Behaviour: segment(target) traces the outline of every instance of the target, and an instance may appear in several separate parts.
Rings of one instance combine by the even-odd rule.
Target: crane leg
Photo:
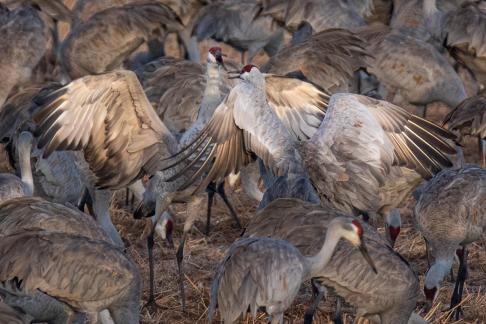
[[[154,285],[154,259],[153,255],[154,239],[154,233],[152,230],[151,232],[147,237],[148,260],[149,262],[149,297],[147,303],[142,307],[148,307],[151,312],[155,312],[155,309],[160,307],[156,302],[155,298]]]
[[[315,312],[320,302],[323,298],[325,293],[325,287],[321,285],[321,284],[314,280],[311,281],[312,284],[312,288],[314,297],[314,300],[312,304],[306,311],[304,317],[304,324],[308,324],[312,323]]]
[[[213,181],[208,186],[206,190],[208,195],[207,212],[206,232],[205,234],[208,236],[209,236],[210,230],[210,225],[211,213],[214,197],[214,196],[216,192],[216,187]]]
[[[486,139],[481,139],[480,137],[479,142],[480,159],[480,163],[481,167],[486,168]]]
[[[231,204],[228,199],[225,192],[224,187],[224,181],[219,184],[218,183],[217,191],[220,196],[223,200],[225,204],[229,210],[236,223],[237,227],[240,229],[242,229],[242,227],[236,212]]]
[[[184,253],[184,247],[187,235],[187,232],[184,232],[181,242],[176,253],[176,258],[178,267],[179,283],[180,295],[181,297],[182,311],[185,312],[185,294],[184,283],[183,262],[182,264]]]
[[[460,261],[458,273],[456,278],[456,282],[454,290],[451,301],[451,309],[457,307],[455,311],[455,318],[457,322],[462,312],[461,307],[462,306],[456,306],[461,303],[464,286],[465,281],[467,278],[468,273],[467,266],[467,251],[466,247],[463,247],[462,252],[459,256]]]
[[[343,324],[342,315],[342,305],[343,301],[341,297],[339,296],[337,296],[336,301],[336,309],[333,321],[334,321],[335,324]]]

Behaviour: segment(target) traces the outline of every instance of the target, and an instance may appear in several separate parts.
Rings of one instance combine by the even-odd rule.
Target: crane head
[[[375,265],[369,254],[363,238],[364,232],[363,228],[360,222],[356,219],[351,221],[350,226],[345,226],[346,232],[348,232],[344,236],[349,242],[358,248],[366,262],[369,264],[373,271],[373,272],[378,273]]]
[[[159,221],[156,225],[155,230],[160,237],[168,242],[169,246],[172,247],[174,246],[173,243],[172,235],[174,226],[173,219],[170,213],[166,212],[164,212],[161,219]]]
[[[438,288],[435,286],[428,288],[425,284],[424,287],[424,292],[426,299],[426,309],[429,310],[433,303],[437,294]]]
[[[223,60],[223,56],[226,56],[222,53],[222,49],[219,47],[211,47],[208,52],[208,63],[216,63],[219,65],[223,66],[223,68],[225,68]]]
[[[242,71],[232,71],[229,73],[237,73],[238,75],[231,77],[228,78],[232,79],[239,78],[245,80],[249,80],[253,74],[254,75],[256,73],[260,74],[258,67],[252,64],[247,64],[240,70]]]

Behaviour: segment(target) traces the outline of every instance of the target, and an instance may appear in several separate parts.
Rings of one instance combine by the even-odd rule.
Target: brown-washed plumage
[[[461,138],[465,136],[476,136],[478,140],[480,156],[479,155],[480,161],[482,167],[486,167],[486,93],[485,91],[475,96],[466,99],[446,116],[443,123],[452,131],[458,134]]]
[[[486,3],[483,1],[471,2],[461,6],[455,11],[450,12],[445,24],[445,31],[447,35],[447,45],[452,48],[452,55],[461,63],[470,69],[474,74],[477,81],[482,88],[486,87]]]
[[[17,277],[19,288],[28,293],[32,293],[38,289],[70,305],[73,309],[87,313],[92,323],[96,323],[98,312],[104,309],[108,309],[116,323],[134,324],[139,322],[139,302],[141,295],[140,276],[136,265],[124,255],[122,251],[103,241],[95,241],[83,237],[60,233],[38,232],[27,232],[3,237],[0,243],[0,281],[10,281]]]
[[[425,239],[433,257],[433,262],[426,274],[424,284],[424,292],[429,303],[433,302],[441,286],[442,282],[449,273],[458,250],[462,248],[462,253],[458,253],[460,264],[456,280],[456,286],[451,301],[451,308],[460,304],[465,281],[467,277],[467,246],[481,238],[486,229],[486,170],[474,165],[467,165],[461,168],[445,170],[436,175],[425,187],[415,207],[415,219],[419,230]],[[460,305],[455,315],[457,321],[460,311]]]
[[[1,301],[0,302],[0,323],[5,324],[30,324],[31,320],[30,316],[17,309],[15,309],[7,305]]]
[[[90,215],[81,212],[75,209],[69,208],[60,204],[49,202],[41,198],[35,197],[19,197],[4,202],[0,204],[0,236],[4,236],[22,232],[42,230],[42,231],[59,232],[82,236],[95,240],[101,240],[111,242]]]
[[[365,61],[367,55],[364,41],[351,32],[343,29],[331,29],[316,34],[306,41],[285,48],[278,52],[275,56],[271,57],[267,63],[262,66],[262,72],[283,75],[291,74],[295,77],[303,78],[330,93],[348,90],[354,72],[360,68],[366,66]]]
[[[168,6],[155,2],[142,4],[131,4],[120,7],[113,7],[97,13],[84,22],[77,25],[68,35],[61,45],[61,63],[72,80],[85,75],[104,73],[121,67],[124,60],[144,42],[168,32],[174,32],[182,29],[183,27],[178,17]]]
[[[400,99],[413,104],[424,105],[433,101],[441,101],[453,108],[467,97],[462,81],[444,56],[432,45],[420,39],[413,37],[384,25],[370,25],[357,30],[357,34],[368,42],[367,51],[372,55],[367,59],[368,64],[367,71],[375,76],[388,92],[387,99],[399,105],[404,103]],[[399,101],[395,99],[392,95],[400,95]]]
[[[416,305],[418,297],[418,279],[410,266],[399,254],[395,252],[376,230],[365,223],[361,222],[363,229],[364,242],[376,268],[377,274],[373,270],[361,255],[359,251],[346,242],[339,242],[328,266],[323,269],[318,279],[328,287],[332,288],[349,303],[357,308],[357,316],[363,316],[372,319],[375,314],[381,318],[381,323],[407,323]],[[343,217],[350,220],[358,220],[331,208],[323,207],[296,199],[277,199],[261,210],[254,216],[245,231],[244,235],[250,237],[267,237],[275,239],[285,240],[293,245],[305,256],[310,256],[317,253],[325,240],[328,224],[337,217]]]

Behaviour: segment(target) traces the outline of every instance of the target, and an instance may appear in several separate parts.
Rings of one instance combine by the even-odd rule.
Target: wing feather
[[[67,86],[36,100],[41,106],[34,117],[39,126],[36,134],[40,136],[38,145],[45,148],[44,155],[48,156],[55,150],[83,150],[87,161],[97,178],[97,186],[102,187],[118,188],[124,187],[134,181],[143,172],[151,175],[156,171],[157,165],[146,166],[145,163],[157,154],[168,155],[167,150],[175,146],[175,140],[165,126],[160,120],[148,101],[134,73],[127,71],[117,71],[108,74],[83,77],[72,82]],[[152,145],[158,145],[161,149],[153,150]]]

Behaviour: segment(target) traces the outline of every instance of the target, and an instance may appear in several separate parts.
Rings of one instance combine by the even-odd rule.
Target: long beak
[[[376,267],[369,254],[365,244],[363,240],[362,240],[360,245],[359,248],[360,251],[365,260],[366,260],[372,269],[375,273],[376,274],[378,273]]]
[[[173,240],[172,233],[168,233],[166,239],[169,247],[172,249],[174,248],[174,244]]]
[[[239,79],[237,78],[241,79],[240,75],[237,76],[229,77],[227,78],[230,79]]]

